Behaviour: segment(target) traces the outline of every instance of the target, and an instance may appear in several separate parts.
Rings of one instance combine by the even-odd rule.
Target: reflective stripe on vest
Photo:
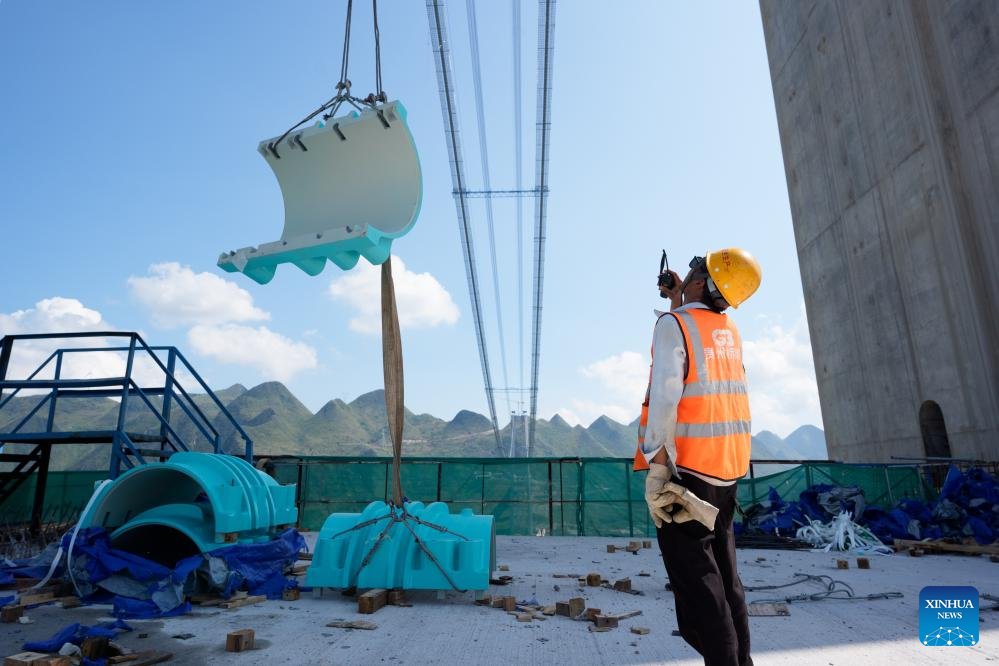
[[[742,359],[742,347],[737,329],[726,315],[703,309],[691,309],[675,313],[685,337],[689,367],[682,396],[677,408],[677,426],[675,436],[677,455],[676,466],[726,481],[743,477],[748,470],[751,441],[751,423],[747,389]]]

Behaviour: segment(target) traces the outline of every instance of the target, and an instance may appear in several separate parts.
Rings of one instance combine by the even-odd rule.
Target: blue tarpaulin
[[[806,525],[809,519],[827,523],[841,511],[850,511],[854,521],[869,528],[880,540],[890,543],[895,539],[925,539],[974,537],[979,544],[994,543],[999,535],[999,482],[981,468],[971,468],[966,473],[951,465],[938,498],[934,502],[928,503],[913,499],[903,499],[888,509],[866,506],[862,490],[855,487],[838,487],[825,484],[814,485],[802,492],[796,501],[786,501],[771,487],[767,499],[744,510],[744,519],[737,528],[740,533],[793,535],[798,527]]]
[[[191,605],[184,600],[190,593],[215,591],[226,598],[245,587],[251,594],[263,594],[271,598],[279,598],[285,588],[297,586],[296,582],[285,577],[284,570],[294,562],[305,547],[304,538],[294,529],[288,529],[278,537],[267,542],[252,544],[236,544],[180,560],[171,568],[113,547],[108,534],[103,528],[93,527],[79,530],[73,547],[71,568],[82,599],[92,603],[111,603],[116,617],[123,618],[147,618],[179,615],[191,611]],[[54,554],[53,548],[47,564],[38,558],[11,563],[6,567],[0,567],[0,573],[20,572],[30,567],[46,572]],[[62,540],[63,551],[68,552],[71,534],[66,534]]]
[[[102,637],[113,638],[117,637],[119,632],[127,632],[132,630],[131,626],[121,620],[116,620],[112,622],[104,623],[93,626],[87,626],[76,623],[65,626],[47,639],[39,641],[31,641],[24,643],[23,650],[48,653],[58,652],[66,642],[76,645],[80,645],[86,637]]]

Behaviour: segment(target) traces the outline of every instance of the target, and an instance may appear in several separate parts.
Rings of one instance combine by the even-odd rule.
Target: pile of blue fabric
[[[82,529],[75,538],[69,572],[63,561],[55,574],[73,579],[83,601],[89,603],[110,603],[117,618],[147,618],[180,615],[192,610],[186,598],[192,594],[214,592],[225,598],[244,588],[251,594],[279,598],[285,589],[296,586],[297,582],[285,577],[284,572],[305,548],[304,538],[294,529],[289,529],[271,541],[255,544],[236,544],[180,560],[171,568],[112,547],[108,533],[100,527]],[[42,578],[55,556],[54,548],[31,560],[6,563],[0,567],[0,575]],[[61,543],[63,552],[69,552],[71,534],[66,534]]]
[[[861,520],[882,540],[891,543],[895,538],[920,540],[925,539],[974,537],[979,544],[991,544],[999,538],[999,482],[981,468],[972,468],[963,473],[955,466],[951,466],[937,500],[928,504],[917,500],[903,500],[889,511],[874,508],[866,509]]]
[[[769,488],[768,499],[753,505],[743,510],[743,520],[735,526],[736,534],[767,534],[785,536],[794,536],[798,528],[808,524],[808,519],[827,522],[843,511],[848,511],[854,515],[863,514],[866,505],[863,491],[856,486],[842,487],[825,484],[815,484],[801,493],[798,500],[785,502],[773,487]]]
[[[930,504],[914,499],[903,499],[890,509],[867,506],[863,491],[855,486],[845,487],[817,484],[802,492],[797,501],[784,501],[773,487],[769,488],[768,499],[744,509],[744,520],[736,525],[737,533],[794,536],[798,528],[808,524],[808,519],[827,523],[842,511],[849,511],[857,523],[866,526],[885,543],[892,543],[894,539],[925,539],[974,537],[979,544],[992,544],[999,538],[999,482],[982,468],[971,468],[966,473],[951,465],[938,498]]]

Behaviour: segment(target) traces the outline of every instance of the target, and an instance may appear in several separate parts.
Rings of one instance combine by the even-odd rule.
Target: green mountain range
[[[314,414],[280,382],[265,382],[248,390],[238,383],[215,394],[253,440],[256,455],[325,455],[364,456],[391,455],[391,447],[386,431],[384,392],[379,390],[364,394],[349,403],[336,399],[328,402]],[[481,414],[461,409],[450,422],[428,414],[415,414],[406,409],[403,452],[408,456],[477,457],[501,457],[508,454],[510,443],[510,425],[501,431],[501,442],[498,447],[488,419]],[[557,414],[549,420],[539,419],[536,425],[535,456],[630,457],[634,455],[637,421],[625,426],[603,415],[587,427],[570,425]],[[60,399],[54,422],[55,430],[113,430],[119,404],[108,398],[87,398]],[[754,459],[826,458],[824,433],[813,426],[804,426],[785,439],[765,431],[754,437]],[[55,469],[98,469],[107,466],[107,446],[84,444],[54,446],[52,463]],[[220,434],[224,451],[242,452],[242,439],[211,397],[202,394],[191,397]],[[129,403],[125,429],[131,433],[157,434],[161,424],[147,405],[133,398]],[[175,403],[169,422],[179,436],[194,450],[210,450],[208,439]],[[17,397],[0,412],[0,433],[9,430],[36,406],[41,396]],[[44,431],[47,409],[42,409],[20,431]],[[28,449],[23,445],[8,445],[8,453]],[[160,399],[150,398],[158,408]]]

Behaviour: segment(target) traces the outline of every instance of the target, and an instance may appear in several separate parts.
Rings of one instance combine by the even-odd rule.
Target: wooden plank
[[[136,653],[137,660],[129,662],[129,666],[152,666],[172,659],[173,654],[168,652],[160,652],[149,650]]]
[[[42,592],[22,595],[19,601],[20,605],[25,606],[48,602],[54,600],[55,596],[55,592],[50,591],[46,592]]]
[[[770,617],[779,616],[789,616],[790,612],[786,603],[750,603],[747,607],[749,616]]]
[[[226,609],[232,609],[259,603],[267,600],[266,595],[257,595],[253,596],[248,596],[224,602],[220,604],[220,607]]]
[[[378,625],[374,623],[366,621],[335,621],[325,625],[328,627],[352,629],[371,630],[376,629]]]
[[[999,545],[953,544],[940,541],[920,541],[899,539],[895,539],[894,544],[895,550],[916,549],[922,550],[925,552],[949,552],[975,554],[999,555]]]
[[[379,588],[370,590],[366,592],[358,597],[358,612],[364,614],[372,614],[387,604],[388,596],[388,590]]]
[[[631,627],[630,632],[639,635],[646,635],[650,633],[650,629],[648,628],[634,626],[636,627]]]
[[[639,610],[634,611],[630,611],[622,613],[614,614],[610,616],[618,620],[625,619],[641,615],[643,611]]]
[[[4,666],[69,666],[71,663],[70,658],[57,655],[53,656],[49,656],[43,653],[33,652],[28,651],[19,653],[6,657],[4,661]]]

